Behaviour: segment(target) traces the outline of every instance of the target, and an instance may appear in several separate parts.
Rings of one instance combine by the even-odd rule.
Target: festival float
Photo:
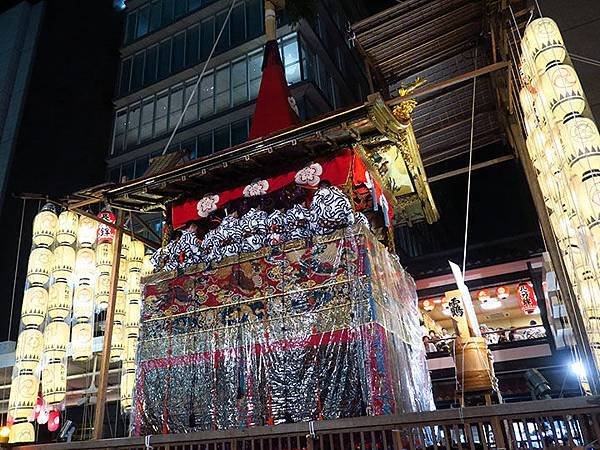
[[[371,95],[366,103],[300,124],[290,97],[267,9],[267,34],[261,86],[249,142],[188,163],[177,152],[156,158],[145,176],[134,181],[85,189],[56,204],[48,203],[36,217],[9,408],[11,442],[33,442],[35,421],[55,430],[64,416],[68,360],[84,361],[94,357],[94,336],[103,338],[93,438],[101,439],[109,364],[121,366],[120,402],[123,413],[129,414],[132,435],[163,434],[432,410],[434,405],[421,335],[415,283],[393,253],[393,225],[437,220],[437,211],[429,189],[409,117],[416,103],[408,97],[392,110],[378,94]],[[159,214],[164,218],[162,243],[150,242],[133,232],[136,221]]]

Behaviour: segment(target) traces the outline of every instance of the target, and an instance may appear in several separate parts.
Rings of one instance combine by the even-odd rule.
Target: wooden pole
[[[272,1],[266,0],[265,3],[265,32],[267,41],[276,40],[276,19],[275,6]]]
[[[118,211],[116,224],[118,225],[113,242],[113,263],[110,280],[110,287],[109,302],[106,315],[104,337],[99,376],[99,381],[95,411],[93,437],[95,441],[103,438],[103,428],[105,412],[107,387],[108,383],[112,335],[117,291],[120,262],[123,232],[122,228],[124,216],[122,211]]]

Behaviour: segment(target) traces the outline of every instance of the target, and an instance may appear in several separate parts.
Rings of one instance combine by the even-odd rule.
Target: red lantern
[[[488,301],[490,298],[490,296],[487,290],[482,290],[478,292],[477,296],[478,298],[482,303]]]
[[[97,229],[97,244],[106,243],[112,243],[115,235],[115,228],[107,225],[103,223],[100,223]],[[100,212],[97,216],[100,219],[114,224],[116,221],[116,217],[109,207]]]
[[[48,424],[48,430],[51,432],[57,431],[60,425],[60,414],[58,411],[54,410],[49,413]]]
[[[533,313],[537,309],[538,305],[533,286],[530,282],[526,282],[518,284],[517,291],[522,311],[528,314]]]
[[[425,300],[422,302],[423,308],[424,310],[430,312],[428,311],[432,311],[435,307],[434,303],[430,300]]]
[[[504,286],[501,286],[496,289],[496,294],[499,299],[504,299],[508,298],[509,294],[509,290],[508,287]]]

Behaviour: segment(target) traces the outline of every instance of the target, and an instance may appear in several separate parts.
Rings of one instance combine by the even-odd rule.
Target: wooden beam
[[[403,101],[410,98],[414,98],[433,93],[480,76],[500,70],[508,67],[510,64],[504,60],[460,75],[453,78],[429,85],[419,89],[417,89],[410,94],[403,97],[396,97],[388,101],[387,105],[391,107],[397,105]]]
[[[106,399],[110,361],[111,345],[118,284],[119,269],[120,265],[123,230],[122,226],[124,222],[124,213],[120,210],[117,215],[117,226],[113,243],[113,263],[110,278],[110,287],[109,302],[106,314],[103,347],[99,375],[99,381],[95,411],[93,435],[94,440],[102,439],[105,413]]]
[[[479,163],[472,165],[472,171],[480,169],[511,160],[515,159],[513,154],[509,155],[506,155]],[[430,177],[428,177],[428,181],[431,185],[431,183],[439,181],[459,175],[466,173],[468,173],[469,169],[468,167],[464,167],[459,169],[454,170]]]

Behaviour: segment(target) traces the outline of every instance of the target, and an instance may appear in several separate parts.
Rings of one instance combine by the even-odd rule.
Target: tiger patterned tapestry
[[[211,266],[197,265],[180,272],[161,272],[146,279],[139,341],[132,422],[133,434],[140,435],[214,430],[359,416],[430,410],[434,408],[430,381],[420,334],[415,283],[396,260],[361,224],[326,235],[300,240],[225,259]]]

